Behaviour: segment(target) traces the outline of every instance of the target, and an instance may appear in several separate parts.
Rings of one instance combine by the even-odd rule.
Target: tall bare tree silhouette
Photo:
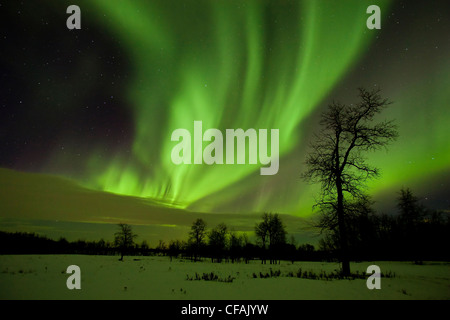
[[[321,184],[321,191],[320,196],[315,205],[324,214],[331,218],[322,227],[336,230],[340,245],[342,268],[342,273],[346,275],[350,274],[350,266],[348,254],[348,246],[346,226],[346,215],[352,210],[347,210],[356,200],[364,198],[364,189],[365,183],[368,179],[379,176],[379,169],[367,164],[364,153],[384,148],[398,136],[395,124],[391,121],[384,121],[373,123],[376,115],[392,103],[380,96],[380,90],[369,91],[360,87],[359,92],[360,103],[347,105],[336,102],[330,104],[328,110],[322,114],[320,123],[322,127],[320,133],[315,135],[315,140],[311,145],[311,151],[306,159],[307,171],[302,174],[303,178],[307,181]]]

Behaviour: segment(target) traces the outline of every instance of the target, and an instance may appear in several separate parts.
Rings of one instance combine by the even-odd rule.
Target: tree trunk
[[[344,216],[343,193],[340,178],[338,178],[336,183],[337,191],[337,212],[339,233],[340,251],[341,256],[340,258],[342,265],[342,272],[344,276],[350,275],[350,266],[348,254],[348,246],[346,228]]]

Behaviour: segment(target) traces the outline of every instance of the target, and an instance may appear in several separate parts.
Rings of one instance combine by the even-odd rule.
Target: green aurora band
[[[373,3],[381,6],[384,17],[389,10],[388,1],[326,1],[285,1],[207,1],[126,1],[90,0],[81,5],[96,13],[103,26],[119,38],[129,56],[133,69],[133,79],[129,85],[129,105],[133,110],[135,125],[134,139],[131,154],[117,153],[109,162],[98,156],[102,151],[94,152],[90,158],[84,184],[90,188],[125,195],[149,198],[170,206],[214,212],[215,208],[226,208],[228,203],[244,198],[250,198],[252,203],[242,210],[266,210],[269,203],[283,213],[306,215],[310,213],[314,188],[307,189],[299,182],[279,188],[285,178],[299,175],[302,159],[293,157],[294,151],[307,142],[302,126],[341,80],[365,54],[376,34],[366,28],[366,8]],[[193,130],[193,120],[203,120],[203,129],[250,128],[278,128],[280,132],[280,174],[273,176],[259,176],[259,165],[174,165],[171,160],[171,150],[176,143],[171,141],[171,133],[178,128]],[[397,149],[403,144],[398,143],[388,159],[385,153],[374,154],[370,159],[383,169],[383,180],[371,182],[370,186],[376,193],[405,179],[419,177],[430,172],[429,163],[417,166],[426,170],[412,170],[404,164],[404,150]],[[432,150],[443,150],[434,160],[432,171],[437,172],[448,167],[449,156],[446,138],[441,133]],[[438,118],[433,130],[446,132],[445,119]],[[416,146],[429,146],[426,136],[414,138]],[[406,118],[403,114],[406,108],[396,108],[390,115]],[[448,97],[441,93],[431,105],[442,104]],[[446,91],[446,85],[440,82],[442,93]],[[410,95],[411,103],[416,97]],[[409,144],[402,141],[407,149]]]

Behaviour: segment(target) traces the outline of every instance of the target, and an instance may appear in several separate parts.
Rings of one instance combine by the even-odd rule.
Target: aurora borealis
[[[186,14],[183,6],[176,6],[168,11],[161,3],[143,4],[128,1],[112,7],[108,1],[99,1],[97,10],[111,17],[113,27],[128,45],[133,63],[138,71],[129,97],[135,116],[135,135],[132,147],[132,156],[125,158],[119,155],[103,170],[93,169],[99,175],[87,184],[115,193],[164,199],[186,207],[230,187],[235,193],[234,198],[243,192],[233,184],[240,184],[258,169],[254,166],[174,166],[169,157],[173,144],[169,138],[174,129],[191,128],[194,120],[201,120],[208,128],[281,128],[280,156],[288,154],[300,139],[299,125],[342,75],[373,35],[368,34],[365,29],[366,15],[357,15],[366,8],[363,3],[346,5],[322,6],[310,2],[298,3],[289,6],[265,5],[261,1],[235,2],[198,2]],[[152,25],[152,14],[165,17],[160,24]],[[282,22],[282,26],[262,25],[265,20]],[[337,33],[329,33],[329,24],[340,26]],[[340,41],[350,35],[347,46],[341,46]],[[169,76],[159,76],[157,72],[167,72]],[[166,122],[162,127],[157,124],[162,121]],[[155,137],[162,137],[154,144]],[[209,21],[206,25],[197,21]],[[220,196],[214,202],[221,201]]]
[[[348,103],[356,102],[357,87],[380,87],[383,95],[395,103],[381,116],[396,119],[399,129],[399,138],[388,150],[368,155],[370,162],[381,169],[381,178],[369,183],[368,191],[378,201],[394,198],[402,186],[410,187],[433,206],[448,210],[448,197],[444,191],[448,186],[450,155],[447,139],[449,133],[450,73],[449,6],[446,1],[362,1],[350,0],[328,1],[219,1],[205,0],[137,1],[77,0],[82,12],[82,29],[69,31],[65,26],[67,2],[44,1],[40,4],[8,4],[1,7],[1,91],[0,167],[67,178],[93,192],[106,192],[150,201],[164,207],[208,214],[257,214],[265,211],[278,212],[298,217],[309,217],[317,186],[306,185],[300,178],[308,144],[319,127],[319,115],[333,99]],[[279,172],[272,176],[259,175],[260,164],[224,165],[176,165],[171,161],[172,131],[181,128],[193,129],[193,121],[202,121],[205,128],[279,129]],[[381,30],[368,30],[366,8],[374,3],[382,9]],[[62,215],[59,220],[90,221],[89,216],[80,220]]]

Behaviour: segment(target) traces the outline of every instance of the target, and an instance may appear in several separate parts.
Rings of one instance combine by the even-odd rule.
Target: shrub
[[[232,281],[236,278],[230,275],[224,278],[221,278],[213,272],[207,273],[203,273],[201,276],[200,274],[196,272],[195,275],[196,276],[191,276],[187,275],[186,280],[193,281],[198,281],[202,280],[207,281],[215,281],[229,283],[234,282]]]

